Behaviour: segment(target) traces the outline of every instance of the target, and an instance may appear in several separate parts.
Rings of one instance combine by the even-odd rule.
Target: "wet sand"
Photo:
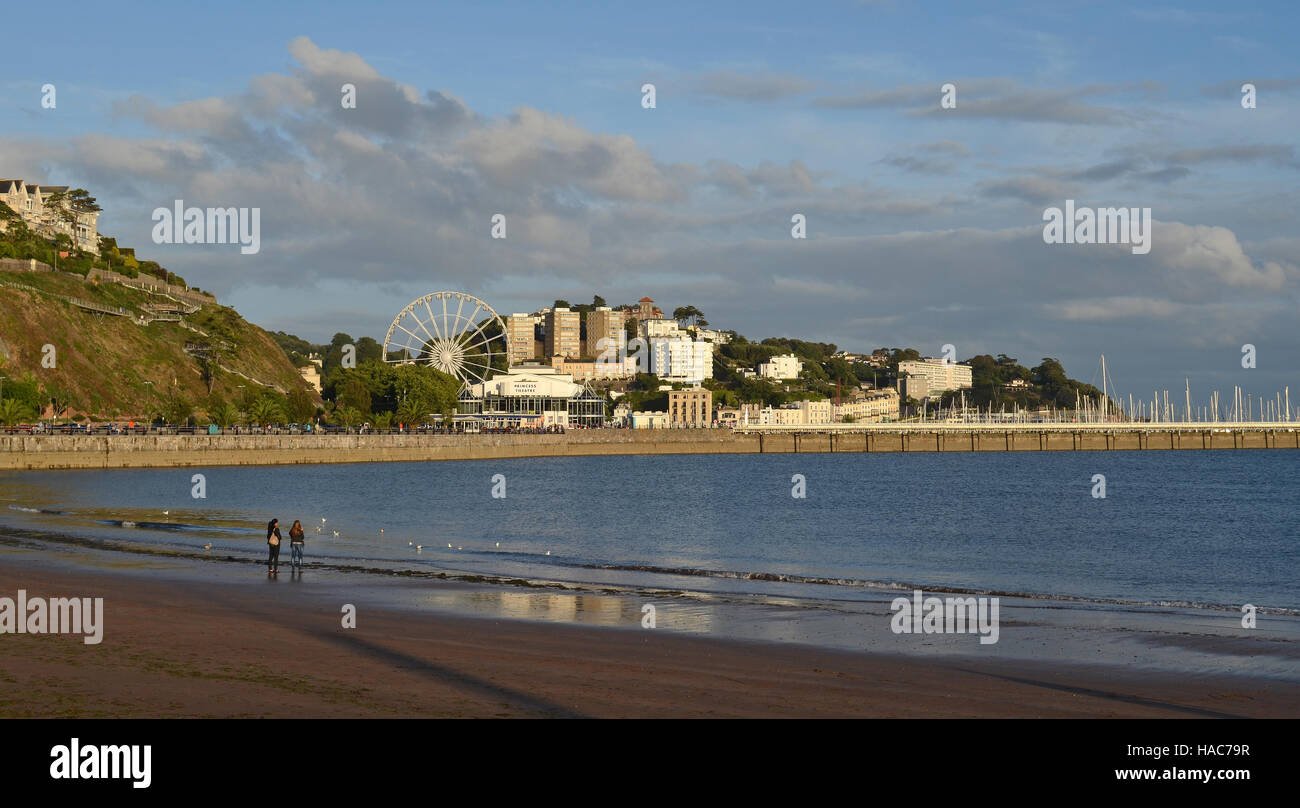
[[[104,597],[104,638],[99,645],[85,645],[79,635],[0,635],[0,717],[166,717],[170,716],[371,717],[1300,717],[1300,683],[1241,676],[1189,676],[1102,666],[855,653],[788,644],[744,642],[637,628],[592,628],[551,623],[452,617],[373,608],[358,602],[357,628],[343,629],[339,603],[283,580],[245,584],[173,582],[99,572],[60,570],[11,558],[0,560],[0,595]]]

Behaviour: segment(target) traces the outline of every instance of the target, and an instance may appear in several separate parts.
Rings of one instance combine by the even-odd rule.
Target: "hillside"
[[[212,303],[198,307],[151,292],[109,282],[95,283],[65,272],[0,271],[0,373],[7,388],[0,393],[5,399],[25,389],[30,401],[37,386],[42,407],[51,397],[67,399],[67,416],[86,416],[95,420],[134,418],[140,420],[161,414],[195,416],[212,412],[226,402],[242,408],[261,397],[285,402],[287,393],[318,406],[321,402],[268,333],[244,320],[232,309]],[[55,347],[55,368],[42,367],[43,345]],[[118,317],[86,306],[118,311]],[[186,417],[168,417],[169,422],[185,421]]]

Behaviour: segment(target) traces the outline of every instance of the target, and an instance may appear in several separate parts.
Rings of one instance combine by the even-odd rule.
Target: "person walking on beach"
[[[267,540],[269,548],[268,567],[268,574],[274,574],[278,573],[278,559],[281,541],[281,534],[278,525],[278,519],[272,518],[268,524],[267,529]]]
[[[290,530],[291,548],[291,568],[296,566],[300,572],[302,567],[304,544],[305,546],[305,532],[299,520],[295,520]]]

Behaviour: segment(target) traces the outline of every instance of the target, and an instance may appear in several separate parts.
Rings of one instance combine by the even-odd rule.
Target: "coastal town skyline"
[[[698,304],[718,323],[752,337],[789,336],[860,350],[909,344],[931,354],[952,343],[961,357],[1004,352],[1031,363],[1050,355],[1072,368],[1091,367],[1104,352],[1121,391],[1245,388],[1266,394],[1295,382],[1299,243],[1288,229],[1296,214],[1296,80],[1277,21],[1295,14],[1283,4],[1221,11],[1204,4],[1150,10],[1110,9],[1125,25],[1117,32],[1101,14],[1028,8],[997,20],[945,3],[945,25],[901,50],[893,40],[925,17],[912,3],[828,4],[843,26],[806,22],[773,4],[748,5],[738,18],[721,6],[704,13],[697,32],[666,31],[658,21],[628,18],[622,36],[590,36],[595,21],[506,3],[487,25],[468,10],[439,9],[437,48],[422,48],[416,37],[341,10],[258,9],[260,25],[218,49],[206,33],[182,32],[166,47],[206,61],[200,73],[178,57],[163,75],[128,54],[106,57],[105,44],[149,21],[134,11],[90,10],[104,42],[83,41],[57,64],[20,67],[0,86],[0,101],[13,110],[0,143],[5,176],[89,188],[105,205],[99,228],[144,251],[267,328],[323,341],[336,331],[375,333],[411,298],[437,289],[464,289],[507,311],[530,310],[554,298],[664,299]],[[151,212],[174,203],[261,209],[263,241],[257,255],[215,245],[153,244]],[[1067,205],[1151,209],[1150,253],[1135,254],[1125,246],[1044,243],[1043,213]],[[962,30],[997,36],[1009,45],[992,53]],[[11,11],[15,31],[35,22],[36,8]],[[416,31],[431,12],[398,3]],[[486,37],[518,57],[475,53]],[[355,109],[339,105],[342,84],[356,86]],[[1258,349],[1256,368],[1241,368],[1242,345]],[[806,217],[806,239],[791,238],[795,214]],[[43,109],[41,87],[57,88],[57,106]],[[506,239],[490,237],[498,213],[509,225]],[[1241,86],[1255,86],[1254,108],[1244,108]],[[531,75],[517,69],[521,58],[544,66]],[[646,84],[655,86],[655,106],[643,106]],[[954,107],[941,106],[951,83]]]

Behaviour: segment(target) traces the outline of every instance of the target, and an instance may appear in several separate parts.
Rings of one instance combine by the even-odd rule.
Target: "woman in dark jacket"
[[[267,540],[269,548],[268,569],[269,574],[278,573],[278,559],[281,541],[281,535],[278,526],[278,519],[273,519],[268,523],[267,530]]]

